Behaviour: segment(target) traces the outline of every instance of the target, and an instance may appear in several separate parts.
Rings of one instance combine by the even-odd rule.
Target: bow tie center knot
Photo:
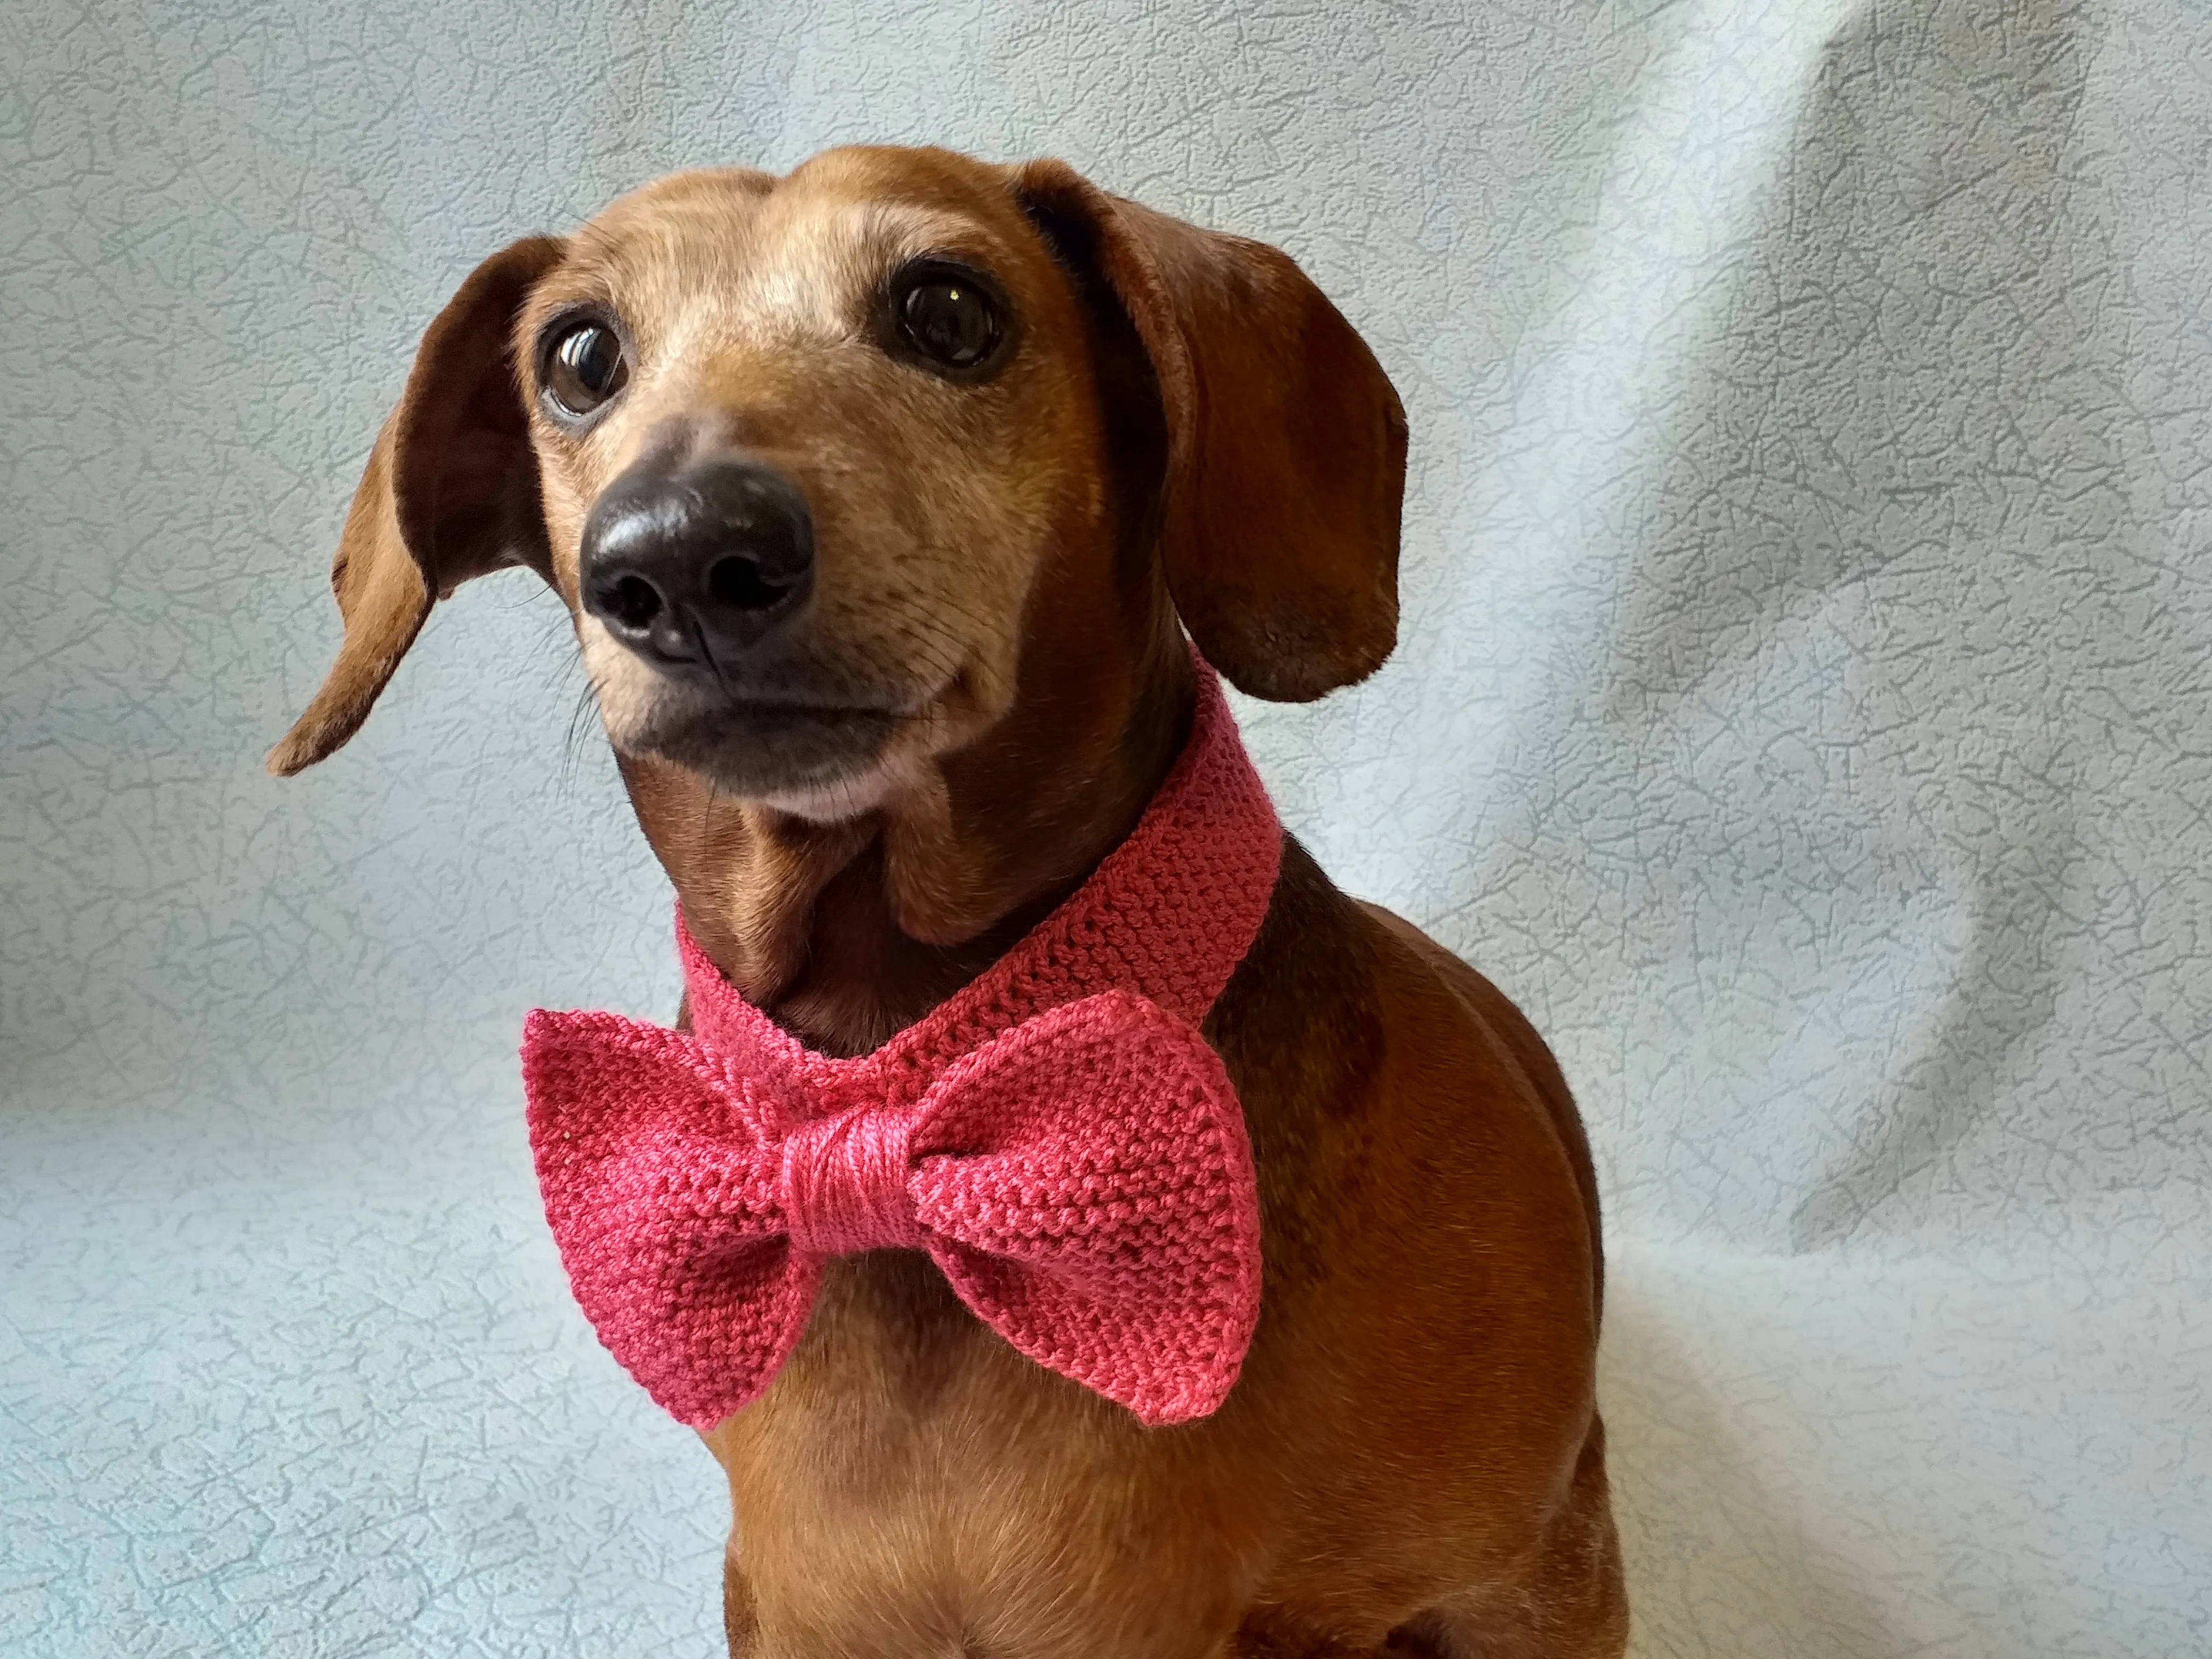
[[[784,1140],[781,1194],[792,1243],[801,1250],[829,1256],[873,1249],[919,1247],[926,1241],[907,1185],[913,1167],[908,1146],[911,1121],[905,1113],[858,1109],[802,1123]]]

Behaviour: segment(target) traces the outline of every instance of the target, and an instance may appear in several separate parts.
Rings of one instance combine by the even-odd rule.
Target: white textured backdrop
[[[566,1297],[530,1185],[512,1042],[530,1004],[671,1007],[665,897],[587,714],[558,606],[511,574],[443,606],[364,735],[326,767],[280,785],[258,763],[318,678],[337,633],[323,572],[345,498],[421,326],[475,258],[678,164],[792,161],[850,138],[942,142],[1004,159],[1051,152],[1160,207],[1289,247],[1370,335],[1413,415],[1403,648],[1369,687],[1249,722],[1286,815],[1343,884],[1424,921],[1523,1000],[1559,1049],[1597,1143],[1613,1254],[1605,1392],[1644,1656],[2187,1659],[2212,1651],[2212,15],[2176,0],[1685,0],[1629,3],[694,3],[11,0],[0,17],[0,1652],[27,1658],[712,1654],[721,1500],[711,1462],[601,1355]]]

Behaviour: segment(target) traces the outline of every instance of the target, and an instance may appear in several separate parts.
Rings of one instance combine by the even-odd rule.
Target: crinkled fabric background
[[[587,711],[559,608],[524,574],[478,584],[441,610],[360,739],[295,783],[258,769],[336,640],[324,571],[344,501],[422,325],[477,257],[680,163],[792,161],[842,139],[933,140],[1007,159],[1050,151],[1161,207],[1291,248],[1373,339],[1413,416],[1402,650],[1371,684],[1314,708],[1247,710],[1284,813],[1347,887],[1399,906],[1503,981],[1554,1041],[1586,1109],[1611,1204],[1606,1405],[1644,1656],[2143,1656],[2212,1652],[2212,599],[2203,545],[2212,522],[2212,16],[2157,0],[1688,0],[1683,4],[847,4],[148,3],[20,0],[0,13],[0,313],[6,331],[0,594],[0,1650],[28,1657],[711,1654],[724,1500],[711,1462],[600,1353],[566,1295],[531,1186],[512,1045],[527,1006],[594,1004],[666,1015],[676,991],[664,896]]]

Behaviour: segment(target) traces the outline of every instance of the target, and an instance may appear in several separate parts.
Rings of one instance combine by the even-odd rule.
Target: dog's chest
[[[781,1504],[830,1513],[852,1507],[885,1516],[918,1500],[942,1481],[938,1471],[953,1465],[980,1471],[996,1462],[1006,1442],[1005,1419],[1069,1417],[1071,1428],[1090,1413],[1080,1389],[1020,1357],[964,1307],[934,1264],[921,1251],[879,1249],[827,1262],[805,1337],[768,1392],[740,1417],[761,1479]],[[963,1505],[956,1491],[933,1497],[949,1522]]]
[[[921,1253],[879,1251],[830,1263],[804,1342],[769,1391],[708,1437],[731,1477],[739,1567],[750,1583],[765,1632],[787,1631],[794,1643],[855,1653],[1094,1655],[1103,1630],[1125,1628],[1134,1652],[1156,1650],[1170,1610],[1182,1630],[1199,1616],[1186,1597],[1217,1594],[1224,1577],[1216,1540],[1172,1538],[1158,1517],[1192,1512],[1196,1462],[1161,1456],[1164,1447],[1128,1413],[1023,1358],[964,1309],[932,1263]],[[1133,1560],[1158,1551],[1163,1559],[1135,1577],[1070,1572],[1071,1563]],[[1108,1594],[1111,1583],[1147,1583],[1141,1606]],[[1109,1600],[1091,1606],[1085,1583]]]

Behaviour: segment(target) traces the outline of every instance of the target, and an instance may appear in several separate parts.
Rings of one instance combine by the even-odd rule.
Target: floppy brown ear
[[[1168,451],[1159,526],[1169,587],[1185,626],[1205,656],[1242,690],[1273,700],[1305,701],[1366,677],[1388,657],[1395,641],[1397,566],[1407,427],[1396,392],[1364,341],[1289,257],[1264,244],[1199,228],[1098,190],[1059,161],[1036,161],[1015,170],[1015,191],[1062,257],[1102,281],[1121,307],[1150,360],[1165,421]]]
[[[401,398],[380,434],[345,521],[330,577],[344,623],[340,649],[319,690],[265,762],[271,773],[288,776],[330,755],[357,731],[428,615],[432,605],[470,577],[517,563],[550,571],[536,464],[510,342],[515,317],[532,288],[562,257],[562,243],[549,237],[518,241],[478,265],[425,331]]]

